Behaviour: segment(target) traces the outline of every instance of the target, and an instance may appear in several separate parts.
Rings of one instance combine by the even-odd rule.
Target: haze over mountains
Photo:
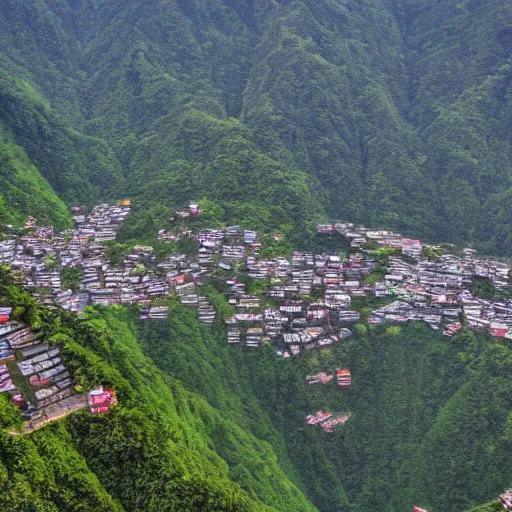
[[[4,165],[18,171],[7,173],[9,188],[1,192],[10,214],[39,208],[27,202],[16,183],[17,172],[32,175],[34,189],[43,189],[31,162],[65,202],[90,202],[124,193],[151,201],[157,216],[166,202],[205,195],[222,205],[227,219],[251,219],[253,224],[267,225],[278,214],[281,225],[304,225],[325,212],[337,218],[402,229],[421,237],[461,243],[485,242],[485,249],[504,253],[512,246],[507,209],[512,173],[510,158],[510,58],[512,51],[512,7],[497,1],[363,0],[359,2],[336,0],[261,1],[257,0],[73,1],[4,1],[0,7],[0,85],[3,144],[9,146]],[[57,203],[51,215],[63,222],[65,217]]]

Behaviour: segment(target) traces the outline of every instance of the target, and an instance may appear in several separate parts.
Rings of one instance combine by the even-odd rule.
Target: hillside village
[[[58,347],[42,340],[28,327],[17,321],[11,320],[12,308],[3,307],[0,312],[0,392],[10,392],[11,401],[20,408],[22,417],[25,421],[23,431],[26,434],[38,429],[73,412],[89,407],[92,414],[105,413],[110,406],[116,403],[115,392],[111,390],[104,391],[101,387],[86,393],[74,384]],[[19,436],[19,432],[13,431],[12,434]]]
[[[462,255],[442,254],[433,259],[423,257],[424,249],[438,249],[438,247],[425,246],[418,240],[405,239],[398,234],[386,231],[373,231],[361,227],[357,228],[350,224],[338,224],[331,226],[319,226],[318,231],[323,232],[335,230],[349,239],[351,247],[364,248],[372,244],[381,248],[397,249],[401,253],[389,258],[386,272],[382,280],[376,281],[371,292],[376,298],[397,297],[395,301],[373,311],[368,321],[371,325],[386,322],[402,322],[410,320],[423,320],[434,329],[442,328],[445,335],[451,336],[464,326],[488,332],[495,337],[512,338],[512,301],[506,298],[506,292],[511,290],[511,265],[507,263],[477,258],[475,250],[467,248],[462,251]],[[471,290],[475,279],[485,279],[496,292],[496,296],[503,295],[503,299],[487,300],[473,296]]]
[[[170,229],[158,231],[160,243],[175,243],[186,238],[194,242],[196,250],[187,255],[174,252],[158,259],[154,247],[135,245],[116,266],[109,258],[109,243],[115,241],[119,228],[130,212],[130,200],[123,200],[114,205],[96,205],[88,214],[83,206],[72,207],[75,228],[58,234],[50,227],[39,227],[35,218],[29,218],[21,233],[9,235],[9,226],[0,246],[0,262],[11,265],[16,280],[42,304],[78,312],[90,305],[137,305],[141,321],[166,320],[169,310],[167,300],[171,297],[196,310],[198,320],[203,326],[225,321],[228,344],[255,349],[270,343],[279,357],[290,358],[312,349],[327,347],[353,336],[353,326],[362,320],[358,304],[367,298],[375,306],[366,321],[370,324],[421,320],[450,337],[464,327],[484,330],[494,336],[512,338],[512,301],[507,299],[481,299],[471,293],[474,279],[483,279],[492,286],[496,298],[510,290],[510,265],[476,257],[475,251],[466,248],[459,256],[440,253],[439,249],[388,231],[377,231],[347,223],[341,223],[317,226],[318,237],[339,237],[340,250],[320,253],[294,252],[291,257],[260,258],[262,244],[258,233],[238,226],[218,228],[195,222],[202,217],[199,205],[193,202],[176,212]],[[25,326],[10,321],[11,308],[2,308],[0,312],[0,391],[11,393],[12,400],[22,407],[27,432],[70,412],[89,406],[93,414],[104,412],[115,403],[115,392],[101,388],[85,393],[76,391],[58,349],[39,339]],[[334,382],[338,387],[348,389],[352,384],[351,370],[338,368],[335,372],[307,376],[306,383],[323,385]],[[308,425],[320,425],[327,433],[350,418],[350,413],[319,412],[306,418]],[[220,318],[204,290],[207,283],[214,283],[225,295],[231,311],[227,318]],[[76,281],[74,289],[66,289],[64,275],[73,271]]]

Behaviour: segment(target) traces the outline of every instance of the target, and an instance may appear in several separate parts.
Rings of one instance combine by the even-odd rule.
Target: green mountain
[[[150,241],[175,209],[191,198],[202,200],[208,219],[285,233],[292,244],[308,245],[312,226],[331,217],[396,229],[425,239],[475,245],[486,251],[508,256],[512,248],[509,201],[512,196],[511,129],[512,9],[497,0],[322,0],[3,0],[0,13],[0,223],[22,225],[29,214],[63,229],[71,224],[67,206],[132,197],[134,210],[120,231],[120,239]],[[172,301],[169,321],[140,325],[132,311],[119,308],[92,310],[83,318],[41,308],[15,288],[2,288],[1,303],[25,306],[16,314],[62,347],[82,385],[110,384],[117,389],[121,405],[101,418],[81,412],[23,438],[6,433],[17,422],[15,411],[1,395],[0,510],[40,512],[68,510],[115,511],[189,510],[367,512],[410,510],[415,503],[433,512],[459,512],[495,498],[512,480],[509,456],[512,438],[511,345],[465,331],[448,342],[422,324],[372,328],[361,324],[355,337],[328,350],[291,361],[276,359],[271,350],[252,353],[226,347],[224,326],[200,327],[191,311]],[[305,386],[305,374],[347,366],[353,370],[354,385],[350,392]],[[352,420],[332,436],[305,424],[305,416],[319,409],[351,410]],[[227,306],[212,288],[219,311]],[[473,511],[498,510],[492,502]]]
[[[0,296],[2,303],[17,305],[16,316],[41,332],[46,340],[59,346],[76,380],[86,388],[101,382],[116,389],[120,404],[105,415],[93,417],[86,409],[27,436],[17,437],[8,433],[17,423],[15,408],[1,395],[1,481],[0,510],[40,511],[87,510],[202,510],[353,511],[411,510],[416,503],[433,512],[457,512],[497,496],[512,481],[512,469],[508,455],[512,446],[511,347],[465,330],[450,341],[421,323],[382,327],[358,326],[356,336],[326,351],[312,352],[291,362],[276,357],[271,347],[254,352],[227,346],[223,324],[201,328],[194,311],[171,299],[169,320],[149,323],[138,321],[135,311],[119,307],[89,310],[83,318],[57,310],[48,310],[14,287],[3,287]],[[307,386],[304,375],[350,366],[355,380],[351,390],[342,392],[335,386]],[[305,423],[305,415],[318,410],[352,411],[351,420],[333,435]],[[222,298],[211,288],[208,292],[222,311]]]
[[[480,244],[487,250],[506,254],[512,245],[507,203],[511,193],[510,128],[510,68],[512,13],[503,3],[492,0],[454,2],[411,0],[316,1],[198,0],[193,2],[177,0],[67,0],[35,2],[7,0],[0,7],[1,48],[0,122],[26,152],[31,162],[66,202],[90,202],[125,194],[141,201],[147,219],[166,215],[161,208],[192,196],[218,201],[226,221],[251,220],[255,227],[263,225],[288,231],[306,228],[325,215],[402,229],[407,233],[436,240]]]
[[[504,509],[503,508],[499,502],[495,502],[491,503],[488,503],[488,504],[473,508],[470,512],[500,512]]]

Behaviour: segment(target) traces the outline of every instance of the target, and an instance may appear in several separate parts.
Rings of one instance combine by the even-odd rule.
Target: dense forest
[[[326,0],[234,0],[66,0],[50,1],[5,0],[0,7],[0,123],[2,136],[1,171],[6,188],[1,190],[0,216],[15,223],[27,211],[65,226],[67,220],[61,206],[39,174],[66,203],[88,203],[125,193],[144,205],[133,229],[141,232],[163,215],[168,204],[192,197],[215,200],[227,221],[246,221],[255,227],[300,232],[324,216],[399,229],[427,239],[477,244],[488,252],[506,254],[512,247],[508,204],[512,191],[511,149],[509,136],[512,39],[512,9],[497,0],[446,1],[400,0]],[[20,191],[16,181],[21,174],[52,206],[48,212],[26,200],[27,190]]]

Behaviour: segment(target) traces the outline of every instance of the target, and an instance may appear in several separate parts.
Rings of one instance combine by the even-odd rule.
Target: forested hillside
[[[93,202],[123,192],[142,202],[147,217],[161,215],[161,205],[193,196],[213,199],[222,206],[224,219],[291,231],[312,224],[325,213],[338,218],[397,228],[421,237],[462,243],[479,242],[486,250],[506,254],[512,246],[507,204],[512,189],[509,139],[512,13],[509,6],[495,0],[461,2],[410,0],[259,1],[102,0],[6,1],[0,7],[0,70],[0,123],[58,194],[67,202]],[[6,200],[18,212],[28,208]]]
[[[292,462],[296,481],[320,510],[388,511],[411,510],[413,505],[422,503],[432,512],[459,512],[499,494],[512,481],[512,468],[508,460],[512,439],[510,430],[511,388],[510,375],[512,360],[510,348],[468,331],[449,342],[438,333],[419,323],[378,328],[359,325],[357,336],[320,353],[311,353],[292,362],[276,358],[271,346],[262,352],[250,352],[226,346],[218,331],[203,330],[202,339],[191,314],[175,303],[167,324],[143,323],[139,336],[145,351],[163,371],[179,378],[187,387],[200,393],[226,417],[272,443],[283,468]],[[352,411],[353,417],[340,432],[330,436],[305,424],[304,417],[315,410]],[[305,375],[349,366],[355,379],[350,392],[342,392],[334,386],[307,386]],[[277,429],[283,438],[275,435],[270,425]],[[243,409],[252,421],[246,424]]]
[[[312,227],[331,218],[396,229],[424,240],[471,244],[486,252],[509,257],[512,250],[512,145],[512,6],[495,0],[2,0],[0,8],[0,224],[22,225],[29,214],[61,230],[72,225],[68,207],[130,197],[133,210],[119,231],[119,241],[153,243],[156,233],[187,200],[197,200],[208,224],[230,223],[286,236],[281,248],[313,248]],[[24,437],[7,433],[20,426],[15,407],[0,393],[0,510],[25,512],[90,511],[245,511],[396,512],[422,506],[430,512],[497,512],[496,496],[512,483],[511,344],[465,330],[448,339],[419,322],[382,326],[357,325],[353,338],[290,360],[277,358],[271,346],[256,352],[226,345],[225,300],[213,286],[206,290],[220,317],[213,327],[200,326],[193,311],[170,299],[168,320],[144,323],[132,309],[118,307],[89,309],[83,317],[44,308],[16,287],[1,286],[0,304],[16,306],[14,315],[63,350],[77,383],[89,388],[100,383],[115,387],[120,404],[99,418],[84,410]],[[305,417],[321,409],[352,412],[351,420],[330,435],[305,423]],[[351,367],[354,385],[343,393],[335,386],[307,386],[306,374]]]
[[[48,310],[37,305],[34,299],[13,287],[0,287],[1,304],[16,304],[16,318],[41,331],[49,343],[61,347],[77,382],[86,387],[95,386],[98,382],[115,387],[121,404],[104,417],[94,417],[88,412],[78,414],[22,438],[11,434],[18,427],[19,415],[5,393],[1,395],[0,421],[2,454],[0,458],[0,510],[7,512],[76,511],[198,511],[297,511],[312,512],[316,510],[278,464],[276,456],[271,445],[242,428],[240,419],[226,419],[202,397],[188,390],[177,380],[161,373],[149,359],[143,355],[137,341],[134,315],[120,308],[90,312],[79,321],[74,314]],[[279,436],[272,428],[269,435]]]
[[[17,305],[16,317],[41,330],[47,341],[60,346],[78,383],[88,388],[101,382],[116,389],[120,404],[104,416],[92,417],[87,409],[28,436],[14,437],[6,432],[17,426],[15,408],[2,400],[2,481],[1,510],[33,511],[82,510],[242,510],[313,511],[332,512],[340,510],[360,511],[407,510],[419,502],[431,512],[459,512],[498,495],[512,480],[508,454],[512,446],[510,426],[512,353],[509,347],[468,331],[448,340],[421,323],[382,327],[358,326],[356,336],[321,352],[312,352],[293,361],[276,358],[271,346],[255,352],[227,346],[222,324],[201,328],[193,311],[171,299],[168,321],[141,323],[134,312],[121,307],[91,310],[81,320],[69,313],[47,310],[12,287],[2,289],[1,303]],[[351,391],[341,391],[335,386],[307,386],[304,375],[319,371],[329,371],[338,366],[350,366],[354,379]],[[305,415],[320,409],[351,411],[352,419],[332,435],[304,423]],[[476,510],[496,510],[494,504]]]

